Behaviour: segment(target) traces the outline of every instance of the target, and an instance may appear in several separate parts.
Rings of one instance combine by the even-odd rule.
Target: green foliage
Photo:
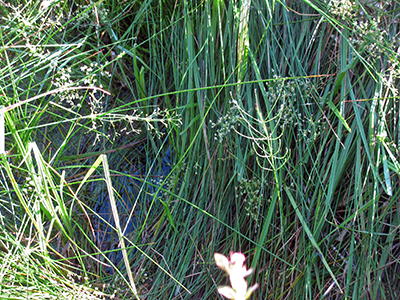
[[[217,288],[226,280],[214,265],[214,253],[243,252],[255,271],[248,280],[259,283],[254,299],[377,299],[396,299],[400,297],[399,259],[399,115],[399,4],[395,1],[306,0],[300,1],[153,1],[90,1],[0,1],[0,105],[5,118],[5,153],[0,156],[0,298],[89,299],[116,297],[130,299],[136,295],[142,299],[212,299],[218,297]],[[108,222],[116,236],[115,244],[99,240],[97,223]],[[103,195],[109,199],[113,218],[109,222],[95,208]],[[126,231],[125,223],[135,224],[134,231]],[[122,254],[119,262],[109,258],[116,253]],[[116,203],[127,203],[128,214]],[[167,152],[170,156],[170,166],[164,167]]]

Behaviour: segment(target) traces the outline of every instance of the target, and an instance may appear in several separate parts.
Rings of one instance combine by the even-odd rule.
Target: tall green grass
[[[0,298],[61,298],[91,299],[115,297],[126,299],[218,299],[217,288],[227,280],[214,264],[213,253],[244,252],[255,271],[248,281],[259,284],[253,299],[397,299],[400,293],[399,262],[399,100],[397,88],[399,83],[398,23],[399,5],[396,1],[353,1],[353,6],[345,6],[350,1],[185,1],[38,1],[0,2],[0,100],[5,119],[5,154],[1,155],[0,238]],[[104,218],[95,208],[101,198],[110,201],[115,242],[99,241],[97,223]],[[169,173],[163,173],[166,153],[172,155]],[[122,253],[120,263],[110,258],[115,253]],[[127,220],[136,227],[132,232],[125,229]],[[128,203],[129,213],[125,212],[118,203]]]

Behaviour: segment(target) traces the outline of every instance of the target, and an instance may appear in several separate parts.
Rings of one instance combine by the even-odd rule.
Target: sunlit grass
[[[81,299],[109,298],[113,295],[121,299],[211,299],[219,297],[217,289],[227,281],[214,264],[214,253],[242,252],[247,256],[247,265],[255,270],[247,280],[259,284],[253,299],[377,299],[397,299],[400,295],[399,260],[399,104],[398,3],[374,1],[166,1],[107,1],[46,1],[0,2],[0,185],[0,298]]]

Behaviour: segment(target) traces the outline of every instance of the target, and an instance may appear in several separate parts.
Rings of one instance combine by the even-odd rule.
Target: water
[[[152,182],[155,186],[147,184],[127,176],[118,176],[112,177],[113,182],[113,186],[118,192],[119,196],[115,194],[116,203],[122,229],[125,237],[132,235],[140,222],[138,218],[140,215],[140,205],[135,206],[135,201],[140,202],[149,201],[154,197],[149,195],[154,195],[158,188],[157,184],[160,184],[163,180],[171,171],[172,154],[169,147],[165,152],[162,158],[161,166],[154,166],[149,172],[148,179],[155,178]],[[98,214],[93,216],[93,225],[95,230],[96,244],[102,251],[112,250],[120,248],[118,234],[113,228],[115,225],[107,190],[105,186],[96,182],[91,182],[90,191],[93,195],[97,195],[97,200],[94,207],[94,211]],[[117,266],[123,259],[122,252],[118,250],[119,251],[107,252],[106,256],[111,262]],[[145,178],[148,172],[143,168],[137,168],[134,170],[122,170],[121,172],[127,173],[139,178]],[[109,273],[113,273],[115,269],[106,266],[105,271]],[[140,193],[141,188],[145,189]]]

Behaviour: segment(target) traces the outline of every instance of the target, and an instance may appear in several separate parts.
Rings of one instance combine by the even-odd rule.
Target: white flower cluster
[[[278,81],[270,85],[267,93],[269,101],[274,108],[274,112],[276,116],[280,116],[279,126],[282,132],[289,126],[293,126],[297,120],[301,117],[301,115],[296,106],[297,90],[297,84],[293,81],[288,81],[278,80]]]
[[[98,122],[102,122],[103,126],[106,122],[109,125],[108,132],[113,132],[106,135],[109,140],[114,141],[118,138],[141,133],[144,127],[151,133],[155,134],[157,137],[161,137],[166,133],[166,129],[172,126],[180,126],[182,123],[181,117],[176,112],[172,112],[167,109],[163,110],[157,107],[150,114],[146,115],[141,111],[137,110],[133,110],[128,114],[108,114],[102,117]],[[93,119],[95,120],[97,115],[93,113]]]
[[[34,57],[38,59],[37,61],[40,63],[46,62],[48,61],[51,54],[51,53],[48,49],[44,49],[43,47],[36,45],[31,44],[29,40],[29,38],[27,38],[27,41],[26,46],[29,51],[29,54],[27,54],[31,57]]]
[[[103,82],[107,79],[111,77],[111,74],[107,71],[101,68],[99,63],[92,62],[88,65],[82,65],[80,68],[80,73],[78,76],[71,67],[65,67],[59,68],[57,72],[55,73],[51,82],[54,87],[59,88],[67,88],[73,86],[77,86],[80,82],[83,86],[98,87],[103,88]],[[98,91],[91,91],[87,99],[92,116],[101,112],[102,112],[103,104],[103,95]],[[80,108],[81,106],[80,102],[81,98],[80,94],[74,90],[69,90],[59,94],[61,103],[67,103],[70,108]]]
[[[111,77],[110,73],[102,68],[100,64],[96,62],[92,62],[88,65],[83,65],[80,67],[81,75],[83,75],[82,84],[86,86],[103,88],[103,82]],[[105,111],[105,95],[101,91],[95,90],[91,90],[86,98],[86,102],[90,110],[90,114],[92,117],[92,131],[97,132],[103,125],[101,118],[95,117]],[[95,144],[100,138],[100,134],[96,132],[96,136],[94,142]]]
[[[74,85],[74,80],[72,76],[73,71],[72,71],[71,67],[63,67],[58,70],[53,77],[52,81],[51,82],[54,87],[59,88],[65,88],[70,87]],[[70,108],[78,108],[80,107],[80,103],[76,103],[78,102],[76,101],[80,99],[80,96],[78,92],[74,90],[68,90],[70,91],[65,91],[58,94],[60,98],[60,102],[68,104]]]
[[[101,79],[104,79],[111,78],[111,73],[106,70],[103,69],[99,63],[95,62],[92,62],[88,65],[83,65],[79,68],[84,76],[84,77],[82,81],[84,85],[91,86],[96,86],[102,88],[103,88],[103,83],[102,85]]]
[[[355,8],[356,8],[355,2],[350,0],[331,0],[328,5],[330,11],[332,15],[344,19],[349,19],[353,18],[356,14]]]
[[[10,2],[1,2],[1,7],[8,9],[8,13],[5,14],[5,16],[0,18],[4,20],[4,24],[12,24],[16,28],[23,28],[17,32],[25,38],[29,36],[34,37],[40,40],[40,38],[45,37],[46,32],[50,30],[59,30],[62,25],[62,21],[65,17],[61,6],[62,1],[47,0],[42,2],[37,14],[33,14],[21,4],[15,5],[9,1]]]
[[[238,110],[238,104],[236,100],[231,100],[230,103],[231,104],[227,112],[218,119],[215,123],[211,121],[210,122],[211,128],[215,128],[216,129],[216,133],[214,135],[214,139],[222,143],[222,142],[226,136],[227,137],[234,129],[240,125],[240,117],[241,119],[240,113]]]
[[[389,67],[383,77],[383,82],[386,87],[391,91],[393,97],[397,97],[399,96],[399,92],[400,70],[400,46],[397,51],[397,54],[395,54],[389,57]]]
[[[165,126],[166,128],[170,125],[168,124],[175,118],[170,118],[170,112],[167,110],[163,110],[159,107],[156,107],[152,112],[151,114],[143,118],[140,120],[144,121],[148,131],[152,132],[156,134],[156,136],[161,137],[164,133],[165,132],[159,130],[158,126],[155,126],[155,124],[161,124]]]
[[[354,30],[350,40],[354,46],[362,49],[367,52],[370,58],[376,58],[380,56],[387,40],[388,33],[383,26],[380,26],[380,18],[370,19],[361,18],[353,23]]]
[[[262,186],[260,180],[256,178],[252,179],[244,179],[240,180],[235,188],[235,196],[237,200],[243,201],[246,214],[255,224],[258,229],[262,223],[262,219],[260,219],[260,212],[262,203],[261,190]]]
[[[287,81],[280,80],[270,85],[267,95],[270,100],[271,106],[274,107],[274,116],[277,116],[276,120],[279,133],[290,132],[290,130],[295,131],[298,138],[304,140],[308,143],[312,142],[322,132],[322,120],[315,120],[307,116],[305,112],[305,101],[311,98],[310,91],[312,91],[312,84],[307,80],[299,79]]]
[[[349,39],[358,51],[366,52],[368,55],[365,57],[369,60],[373,60],[387,53],[387,48],[393,48],[395,42],[390,40],[388,32],[391,25],[392,21],[387,20],[387,11],[390,10],[388,1],[367,0],[363,1],[339,0],[331,0],[328,5],[330,11],[333,16],[341,20],[347,27],[351,29],[351,34]],[[395,41],[399,39],[391,39]]]
[[[100,135],[97,131],[101,129],[103,125],[103,123],[102,119],[98,117],[104,110],[105,102],[105,97],[101,92],[97,91],[90,91],[88,97],[86,98],[91,114],[90,113],[91,120],[92,132],[96,132],[96,136],[94,140],[93,144],[97,144],[95,143],[100,140]]]
[[[52,58],[52,53],[46,45],[40,44],[47,38],[46,33],[47,35],[54,25],[55,27],[55,20],[51,25],[48,21],[44,20],[40,17],[43,14],[36,15],[32,15],[23,6],[19,5],[15,6],[9,3],[4,3],[3,9],[4,7],[9,11],[0,17],[0,24],[8,24],[1,27],[5,29],[4,35],[16,35],[16,39],[18,42],[15,47],[23,48],[27,51],[21,52],[20,58],[24,60],[35,60],[34,64],[37,66],[43,66],[45,65],[54,68],[54,64]]]

